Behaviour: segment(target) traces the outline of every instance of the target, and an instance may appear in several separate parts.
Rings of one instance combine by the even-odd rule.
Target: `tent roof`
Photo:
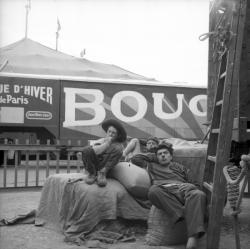
[[[131,72],[114,65],[95,62],[82,58],[78,58],[52,49],[30,39],[23,39],[0,49],[0,73],[30,75],[46,75],[47,78],[51,76],[76,77],[90,79],[103,79],[104,81],[111,80],[140,81],[157,82],[156,80],[145,77]]]

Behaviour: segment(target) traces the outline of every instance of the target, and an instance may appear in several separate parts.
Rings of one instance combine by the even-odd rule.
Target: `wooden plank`
[[[249,99],[250,93],[250,80],[249,82],[250,76],[249,66],[250,60],[250,9],[250,4],[248,0],[248,6],[246,14],[246,19],[244,31],[244,36],[243,40],[242,53],[241,64],[240,68],[239,91],[239,116],[246,117],[247,117],[248,121],[250,121],[250,97]],[[250,140],[250,137],[248,137],[248,140]]]
[[[3,187],[6,188],[7,182],[7,153],[9,152],[5,151],[4,152],[4,160],[3,164],[4,162],[3,167],[4,167],[3,174]]]
[[[17,183],[18,171],[18,151],[15,151],[14,156],[15,165],[14,168],[15,166],[14,171],[14,187],[17,187]],[[17,138],[15,141],[15,144],[18,144],[19,142],[19,141]]]
[[[49,175],[49,170],[50,156],[50,152],[46,152],[46,179]],[[47,146],[51,145],[50,144],[50,140],[47,140]]]
[[[30,151],[39,151],[37,150],[44,152],[49,151],[53,152],[54,151],[60,151],[61,144],[57,145],[28,145],[16,144],[18,145],[12,144],[4,144],[2,145],[1,146],[1,150],[12,150],[23,151],[27,150]],[[75,146],[71,146],[68,148],[72,151],[80,151],[84,148],[81,146],[77,146],[73,145]]]
[[[1,150],[8,150],[23,151],[27,150],[32,151],[45,151],[43,152],[50,151],[58,151],[61,149],[57,146],[50,146],[40,145],[42,146],[34,145],[1,145]]]
[[[67,151],[67,173],[70,173],[70,153],[71,152]],[[68,146],[71,146],[71,140],[68,140]]]
[[[216,102],[216,106],[218,106],[222,105],[223,101],[223,99],[220,100]]]
[[[28,185],[29,172],[28,174],[29,171],[29,152],[27,151],[25,151],[25,185],[27,188]]]
[[[25,151],[25,187],[29,186],[28,185],[28,177],[29,177],[28,173],[29,165],[28,166],[29,160],[29,152],[27,151]],[[27,139],[26,142],[27,146],[29,143],[29,139]]]
[[[81,168],[82,164],[82,154],[83,153],[79,152],[77,154],[77,173],[80,173]]]
[[[216,106],[216,102],[223,98],[224,86],[224,78],[220,83],[219,81],[221,73],[227,71],[222,66],[223,63],[225,63],[226,55],[223,56],[221,60],[214,61],[214,55],[216,52],[214,46],[215,42],[210,38],[209,43],[212,50],[209,56],[209,64],[210,62],[209,75],[211,71],[214,75],[213,82],[209,82],[208,87],[208,120],[212,120],[211,126],[211,130],[220,127],[221,106]],[[211,133],[209,138],[209,142],[207,151],[207,155],[215,155],[217,146],[216,145],[218,140],[218,136],[213,135]],[[207,167],[206,165],[204,175],[204,181],[211,181],[213,177],[213,167]],[[209,31],[216,31],[216,28],[224,23],[225,19],[224,15],[219,15],[219,17],[213,21],[215,22],[213,26],[213,30]],[[212,112],[210,115],[209,112],[211,110],[211,106],[213,106]],[[217,10],[214,12],[218,14]],[[212,17],[210,15],[210,22]],[[209,102],[213,102],[210,105]],[[207,166],[210,163],[206,163]]]
[[[247,179],[248,179],[247,185],[248,187],[248,193],[250,193],[250,173],[248,169]]]
[[[36,151],[36,186],[39,186],[39,158],[40,154],[39,151]],[[37,145],[41,144],[40,143],[39,139],[38,141],[37,139]]]
[[[233,140],[237,142],[246,142],[248,140],[247,127],[247,117],[242,117],[238,118],[234,118],[233,130],[232,139]]]
[[[212,129],[212,133],[217,134],[221,133],[220,132],[220,129],[218,128],[214,129]]]
[[[57,151],[56,154],[56,173],[58,174],[60,172],[59,167],[60,153],[60,151]],[[60,142],[58,139],[56,143],[59,147],[60,144]]]
[[[242,35],[244,24],[244,11],[247,9],[243,6],[235,5],[231,7],[235,12],[229,13],[233,18],[231,32],[239,35],[231,36],[230,46],[228,54],[227,71],[225,81],[224,102],[222,107],[221,122],[221,131],[219,135],[217,150],[218,150],[215,170],[214,172],[213,189],[211,202],[210,215],[208,227],[207,242],[207,249],[216,249],[219,247],[220,231],[220,226],[223,212],[226,190],[225,188],[226,184],[223,172],[223,168],[228,162],[230,152],[232,133],[233,124],[234,110],[237,94],[237,85],[239,77],[240,56],[241,56]],[[246,3],[240,2],[244,5]]]
[[[247,140],[247,117],[240,117],[239,122],[239,138],[238,142],[246,142]]]
[[[208,156],[208,160],[213,161],[211,162],[216,162],[216,157],[214,156]]]
[[[70,173],[70,154],[68,151],[67,156],[67,173]]]
[[[220,75],[220,79],[227,77],[226,76],[226,71],[225,71]]]
[[[82,157],[82,153],[78,151],[76,155],[77,157],[77,173],[80,173],[81,169],[81,167],[83,164]],[[77,143],[77,144],[80,148],[81,144],[81,140],[78,140]]]
[[[49,175],[49,171],[50,167],[49,168],[50,162],[50,152],[46,152],[46,179]]]
[[[209,191],[212,192],[213,188],[213,185],[206,182],[203,182],[203,187]]]
[[[56,173],[60,173],[60,150],[61,146],[60,141],[55,145],[51,145],[50,142],[45,145],[40,145],[45,149],[42,151],[40,150],[39,139],[36,145],[31,145],[28,140],[24,145],[19,145],[18,141],[13,144],[5,144],[8,142],[7,139],[5,143],[3,170],[2,184],[0,187],[1,188],[18,188],[39,187],[40,173],[40,169],[41,165],[46,167],[46,178],[51,173],[49,172],[51,163],[50,158],[51,149],[55,153],[56,157],[56,161],[53,159],[53,163],[56,167]],[[66,147],[69,154],[67,168],[67,172],[70,173],[72,165],[77,166],[77,172],[80,172],[83,165],[82,160],[72,162],[71,154],[81,151],[83,147],[81,145],[82,140],[78,140],[78,144],[75,146],[71,146],[71,141]],[[24,172],[24,182],[19,186],[19,174],[20,168],[18,155],[22,152],[25,156],[25,161],[22,161],[21,167]],[[8,168],[8,150],[15,150],[15,165]],[[13,173],[13,182],[15,182],[11,186],[8,186],[8,181],[7,176],[10,169]],[[29,175],[31,167],[34,171],[34,181],[30,187],[30,181],[30,175]],[[46,162],[40,163],[40,157],[41,153],[46,154]],[[35,160],[30,161],[30,154],[35,155]]]

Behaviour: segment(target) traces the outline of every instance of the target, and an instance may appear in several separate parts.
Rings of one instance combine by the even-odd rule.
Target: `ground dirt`
[[[80,246],[64,242],[64,236],[56,231],[41,227],[37,227],[32,224],[19,224],[21,225],[6,226],[0,227],[0,248],[3,249],[84,249],[88,247],[82,245]],[[31,191],[16,191],[0,192],[0,218],[13,217],[18,214],[26,212],[37,208],[40,198],[41,190]],[[132,249],[136,248],[141,249],[184,249],[185,245],[175,246],[150,246],[146,245],[145,240],[146,231],[147,231],[146,223],[141,222],[137,223],[131,223],[131,229],[135,232],[136,242],[127,243],[129,242],[110,245],[101,243],[91,245],[95,248],[126,249]],[[248,249],[250,244],[250,198],[243,198],[242,211],[239,217],[240,229],[241,249]],[[232,217],[230,214],[230,209],[227,205],[224,214],[220,240],[220,249],[232,249],[236,248],[235,243]]]

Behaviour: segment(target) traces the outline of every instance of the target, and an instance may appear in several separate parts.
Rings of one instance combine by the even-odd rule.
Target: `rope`
[[[200,41],[203,41],[207,39],[211,36],[211,37],[214,36],[218,35],[218,32],[214,31],[206,33],[200,35],[199,38]]]
[[[239,183],[230,183],[228,180],[227,185],[227,191],[228,201],[230,205],[231,208],[234,209],[236,208],[237,203],[239,195],[239,190],[240,188]],[[231,180],[234,181],[237,179],[241,172],[241,169],[235,165],[229,165],[225,167],[227,168],[226,169],[228,174]]]
[[[214,30],[207,33],[202,34],[199,36],[199,40],[202,41],[208,39],[209,37],[212,43],[212,52],[213,50],[212,57],[213,61],[215,62],[216,60],[221,61],[221,60],[223,56],[228,50],[229,44],[233,35],[236,35],[232,33],[231,28],[229,23],[227,23],[226,12],[224,12],[219,18],[215,27],[214,26]]]
[[[243,178],[247,175],[248,167],[247,165],[250,164],[250,155],[242,155],[241,157],[240,166],[232,165],[228,165],[223,168],[223,172],[225,176],[227,183],[227,191],[228,199],[230,206],[233,210],[238,212],[239,207],[241,203],[241,192],[245,190],[243,189],[240,190],[240,183]]]

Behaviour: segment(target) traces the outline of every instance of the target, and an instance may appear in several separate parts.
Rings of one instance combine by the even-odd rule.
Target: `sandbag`
[[[186,224],[184,220],[179,222],[174,225],[170,222],[168,217],[164,211],[154,206],[152,206],[149,213],[148,224],[148,228],[146,238],[146,243],[151,246],[168,246],[173,245],[182,244],[186,243],[187,239],[187,235]]]
[[[189,173],[192,179],[200,183],[202,183],[203,179],[205,164],[207,148],[207,144],[194,144],[191,146],[178,146],[174,147],[173,160],[183,165],[188,169],[191,171]]]
[[[202,184],[205,165],[206,154],[207,150],[207,144],[201,144],[196,141],[189,141],[178,138],[167,138],[161,140],[161,143],[164,142],[172,143],[174,151],[173,156],[173,161],[175,161],[183,165],[190,170],[190,172],[191,178],[200,183]]]
[[[132,196],[143,199],[147,199],[147,196],[148,190],[150,186],[151,185],[149,176],[146,170],[137,166],[136,165],[129,162],[120,162],[111,170],[110,175],[112,177],[119,181],[127,190]]]
[[[178,138],[175,138],[171,137],[173,138],[168,138],[162,139],[161,138],[160,143],[165,142],[169,143],[173,145],[173,148],[178,147],[183,147],[194,146],[192,145],[197,144],[197,141],[190,141]]]
[[[187,167],[190,171],[189,173],[194,180],[200,183],[202,182],[204,171],[207,146],[206,144],[200,144],[193,142],[177,139],[177,141],[173,147],[174,149],[173,160]],[[119,181],[127,190],[130,194],[136,197],[140,198],[147,199],[147,195],[150,184],[150,179],[148,174],[145,169],[143,169],[131,163],[127,162],[119,162],[111,171],[109,175]]]

